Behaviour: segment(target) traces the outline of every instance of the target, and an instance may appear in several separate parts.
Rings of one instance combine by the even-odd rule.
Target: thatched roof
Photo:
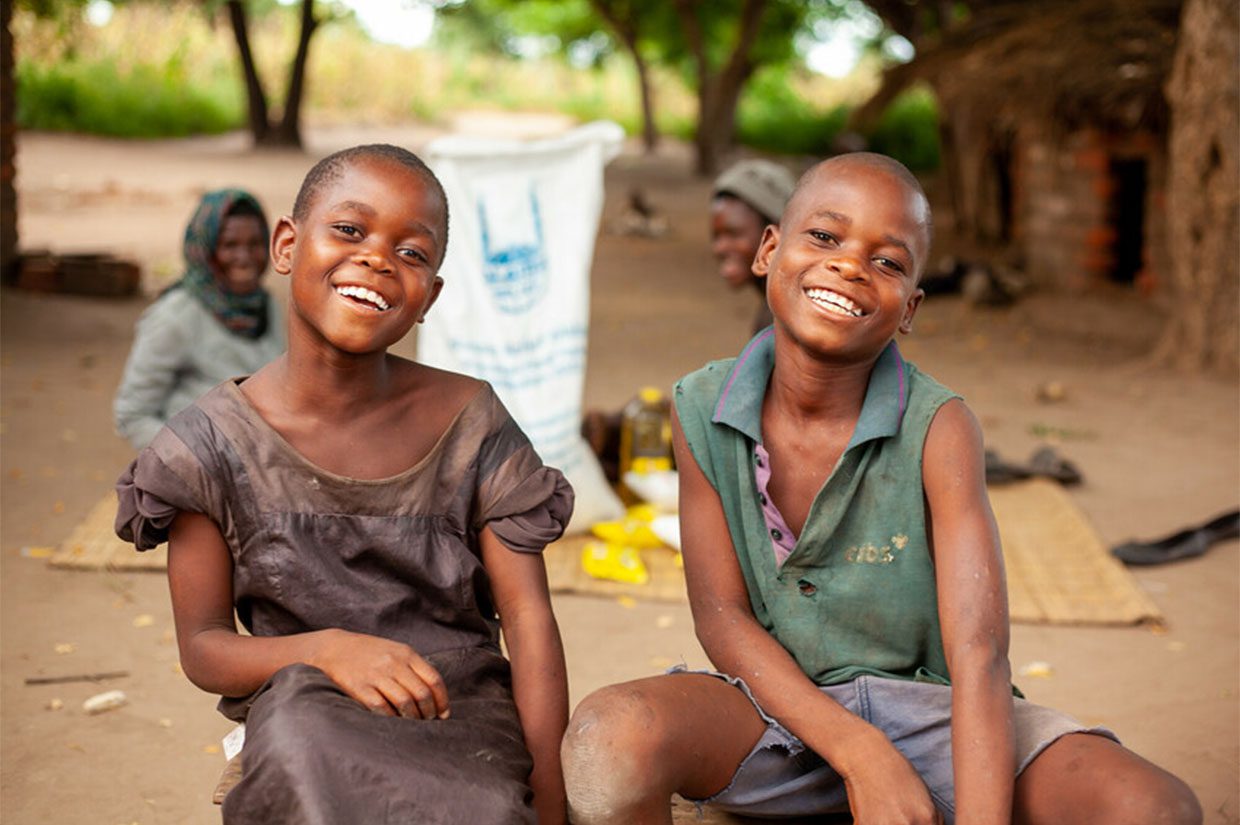
[[[928,82],[946,108],[962,107],[1003,127],[1031,118],[1044,121],[1059,131],[1087,126],[1125,130],[1148,128],[1160,131],[1166,127],[1167,105],[1162,88],[1171,70],[1182,0],[1046,0],[996,7],[947,32],[938,43],[922,44],[914,61],[888,70],[878,94],[857,113],[859,123],[877,116],[900,91],[918,81]]]

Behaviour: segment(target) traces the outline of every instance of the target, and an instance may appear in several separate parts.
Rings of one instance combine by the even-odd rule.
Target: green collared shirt
[[[948,675],[939,625],[934,573],[927,532],[921,454],[929,426],[941,405],[957,396],[903,360],[893,341],[875,363],[854,433],[842,457],[814,499],[805,526],[784,563],[778,564],[755,478],[755,462],[761,460],[761,408],[774,363],[774,330],[760,332],[737,358],[713,362],[679,381],[675,390],[676,409],[690,450],[720,498],[756,619],[794,656],[805,673],[820,686],[840,683],[864,674],[947,683]]]

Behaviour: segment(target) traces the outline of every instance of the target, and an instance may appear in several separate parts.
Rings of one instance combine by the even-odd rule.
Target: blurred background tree
[[[1134,289],[1167,306],[1168,332],[1156,356],[1164,363],[1236,371],[1238,307],[1236,262],[1237,42],[1234,0],[817,0],[409,0],[367,4],[349,0],[20,0],[4,4],[6,23],[3,102],[3,239],[9,263],[16,225],[12,194],[13,125],[143,138],[248,129],[256,145],[301,145],[301,123],[443,122],[462,109],[492,108],[562,112],[577,119],[616,119],[652,152],[663,135],[692,142],[695,171],[706,176],[743,151],[786,155],[793,166],[832,152],[863,147],[895,156],[925,176],[942,202],[936,217],[954,252],[976,262],[1019,269],[1034,286],[1075,291],[1115,286]],[[285,77],[280,98],[262,78]],[[407,15],[375,22],[376,12]]]
[[[820,0],[806,3],[789,0],[722,0],[706,4],[685,0],[489,0],[476,0],[444,8],[444,12],[467,22],[502,48],[521,47],[522,37],[547,37],[569,60],[592,61],[614,50],[617,43],[633,62],[641,101],[643,144],[652,151],[658,140],[651,65],[673,68],[695,96],[697,105],[694,132],[697,172],[712,175],[736,140],[738,107],[746,85],[760,66],[786,72],[795,71],[797,36],[809,30],[818,20],[844,15],[845,4]]]
[[[1240,258],[1236,257],[1240,226],[1240,93],[1240,9],[1234,0],[1187,0],[1167,93],[1171,107],[1170,162],[1167,206],[1169,214],[1169,244],[1172,261],[1173,312],[1154,359],[1159,362],[1193,370],[1210,369],[1234,376],[1240,363]]]
[[[310,41],[320,22],[315,15],[314,0],[300,0],[300,24],[296,51],[289,69],[281,116],[274,122],[270,116],[267,96],[260,78],[250,43],[248,16],[245,0],[227,0],[226,7],[245,81],[249,129],[256,146],[287,146],[300,147],[302,143],[300,119]]]

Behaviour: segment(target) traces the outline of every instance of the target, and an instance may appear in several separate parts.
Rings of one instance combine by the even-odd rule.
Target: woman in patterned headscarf
[[[117,431],[139,450],[149,442],[169,418],[213,386],[229,378],[252,373],[284,351],[284,331],[274,303],[259,281],[268,265],[268,226],[260,206],[253,196],[240,189],[223,189],[204,194],[186,230],[184,243],[185,275],[160,295],[138,320],[134,342],[113,405]]]

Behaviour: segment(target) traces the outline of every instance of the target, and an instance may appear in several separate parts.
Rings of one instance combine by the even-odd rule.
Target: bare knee
[[[1201,825],[1203,817],[1198,800],[1185,783],[1168,772],[1112,741],[1086,734],[1064,736],[1052,745],[1031,764],[1017,781],[1015,820],[1020,825],[1079,823],[1091,825],[1129,825],[1136,823],[1155,825]]]
[[[562,745],[562,762],[571,818],[575,824],[632,821],[624,815],[658,801],[661,795],[664,805],[672,792],[660,774],[657,756],[666,734],[657,708],[638,682],[611,686],[596,691],[580,703],[571,718]]]
[[[1097,821],[1107,823],[1148,823],[1152,825],[1202,825],[1203,814],[1196,796],[1182,780],[1150,764],[1149,775],[1128,777],[1126,781],[1117,781],[1108,789],[1104,789],[1102,802],[1107,807],[1105,818]]]

